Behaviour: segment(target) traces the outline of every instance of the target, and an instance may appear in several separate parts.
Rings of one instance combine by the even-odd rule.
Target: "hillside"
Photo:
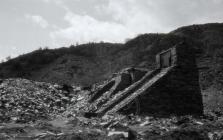
[[[213,24],[195,25],[187,26],[179,28],[167,34],[142,34],[130,40],[123,44],[107,43],[91,43],[55,49],[40,49],[20,56],[0,64],[0,139],[60,139],[64,140],[69,139],[104,139],[112,140],[117,139],[165,139],[169,140],[182,139],[194,139],[221,140],[223,136],[223,40],[223,23],[211,23]],[[119,100],[118,96],[106,96],[112,94],[118,91],[122,91],[115,95],[135,95],[131,93],[143,93],[147,92],[149,96],[143,96],[144,100],[140,100],[140,104],[150,102],[143,107],[154,107],[154,112],[148,111],[153,115],[137,115],[131,114],[126,115],[117,113],[107,114],[102,117],[94,117],[95,113],[91,111],[107,104],[102,104],[107,100],[113,104],[115,99]],[[148,70],[152,70],[156,68],[155,55],[161,51],[169,48],[177,44],[181,46],[178,48],[183,56],[181,60],[190,61],[190,57],[195,62],[192,56],[194,50],[196,57],[197,65],[199,72],[199,81],[203,100],[203,104],[194,96],[190,96],[192,90],[198,89],[200,94],[196,66],[186,62],[186,64],[177,57],[179,63],[185,64],[185,67],[178,65],[182,72],[186,67],[186,72],[182,73],[173,73],[174,76],[167,76],[168,71],[173,67],[169,67],[159,72],[158,70],[147,72]],[[186,107],[178,108],[182,105],[192,105],[194,103],[199,103],[204,110],[204,114],[197,116],[188,115],[184,116],[177,116],[169,112],[167,117],[153,116],[155,112],[161,112],[159,108],[163,105],[169,109],[171,105],[181,111],[186,112]],[[98,90],[98,94],[105,93],[95,102],[89,102]],[[140,81],[137,81],[136,70],[128,67],[138,67],[137,71],[141,71]],[[156,87],[150,85],[158,80],[164,80]],[[137,108],[137,101],[130,105],[130,109],[134,109],[135,104]],[[117,106],[121,107],[128,100],[123,100]],[[99,83],[91,89],[84,86],[90,86],[95,83]],[[102,81],[106,85],[114,85],[112,88],[102,85]],[[196,86],[193,85],[193,77],[196,77]],[[175,98],[167,94],[174,94],[180,98]],[[175,86],[166,89],[169,83]],[[179,103],[178,105],[172,105],[175,101]],[[183,85],[178,86],[178,83],[186,83]],[[176,76],[178,80],[171,80]],[[141,78],[146,73],[146,78]],[[179,42],[187,42],[183,45]],[[143,83],[149,83],[145,87]],[[155,104],[160,101],[162,104]],[[128,96],[136,98],[138,96]],[[129,100],[131,98],[121,98]],[[189,99],[184,102],[185,98]],[[186,50],[190,50],[188,54]],[[192,47],[188,49],[184,48]]]
[[[198,66],[200,74],[200,85],[204,95],[204,102],[210,102],[214,104],[221,104],[221,98],[215,98],[222,94],[223,80],[223,23],[212,23],[210,24],[185,26],[177,29],[167,34],[144,34],[130,40],[123,44],[101,43],[91,43],[68,47],[70,48],[49,49],[37,50],[28,54],[25,54],[1,64],[0,65],[0,78],[6,78],[19,77],[39,81],[63,84],[71,84],[85,86],[89,86],[95,83],[105,80],[114,73],[124,68],[132,66],[137,67],[141,67],[150,69],[154,69],[155,65],[155,55],[159,52],[172,46],[182,41],[187,41],[196,53]],[[218,110],[221,108],[215,108],[215,106],[209,104],[208,106],[213,107]]]
[[[154,55],[160,51],[169,48],[183,40],[187,40],[195,50],[197,52],[198,64],[201,71],[201,84],[202,88],[206,88],[214,84],[221,84],[221,77],[215,77],[212,75],[218,74],[221,69],[220,66],[221,56],[223,41],[223,24],[219,24],[215,24],[195,25],[183,27],[171,32],[168,34],[144,34],[128,41],[124,44],[98,43],[91,43],[75,46],[70,46],[69,48],[49,49],[37,50],[28,54],[22,55],[7,62],[0,64],[0,77],[3,78],[20,77],[39,81],[63,83],[76,84],[87,86],[103,80],[113,73],[130,66],[144,67],[153,69],[155,63]],[[213,68],[218,68],[214,70]]]

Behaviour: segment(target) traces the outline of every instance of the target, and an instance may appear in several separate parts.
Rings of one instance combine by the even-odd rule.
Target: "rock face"
[[[154,71],[150,71],[145,74],[135,81],[129,86],[123,87],[117,91],[120,91],[112,96],[114,90],[111,88],[104,88],[111,86],[111,82],[103,86],[102,90],[100,90],[91,98],[95,98],[97,94],[97,98],[96,105],[93,111],[100,116],[102,116],[107,113],[114,113],[119,111],[125,114],[136,113],[143,114],[147,114],[159,116],[175,114],[177,115],[194,114],[199,115],[203,113],[203,107],[201,94],[199,84],[198,70],[197,70],[195,58],[192,47],[188,47],[186,43],[181,43],[168,50],[164,51],[160,53],[156,56],[157,67]],[[113,80],[113,85],[118,85],[115,83],[120,83]],[[121,83],[127,83],[122,81]],[[91,102],[95,102],[92,99]],[[122,78],[124,80],[128,80],[123,78]]]

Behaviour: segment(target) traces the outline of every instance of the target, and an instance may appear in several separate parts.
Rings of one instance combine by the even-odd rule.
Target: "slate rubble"
[[[124,115],[118,114],[106,115],[101,118],[94,117],[88,118],[83,117],[81,113],[88,109],[89,104],[88,100],[92,92],[86,90],[82,90],[78,87],[73,87],[73,91],[64,90],[63,86],[59,85],[40,82],[36,82],[24,79],[4,79],[0,84],[1,105],[0,110],[1,114],[0,133],[0,139],[11,139],[15,138],[26,139],[60,139],[62,140],[74,138],[85,139],[91,139],[92,135],[96,139],[160,139],[164,138],[170,140],[185,136],[190,137],[192,139],[203,138],[213,140],[219,140],[223,138],[223,119],[215,116],[206,116],[206,118],[195,118],[191,116],[160,118],[149,116]],[[65,118],[65,125],[58,127],[50,123],[53,121],[57,123],[59,122],[53,118],[57,118],[60,117]],[[34,135],[32,131],[39,132]],[[16,126],[7,127],[13,124]],[[23,126],[18,127],[18,123]],[[45,119],[47,119],[54,119],[51,121]]]
[[[64,112],[69,105],[77,101],[78,95],[74,92],[70,95],[67,90],[63,90],[63,86],[41,82],[36,82],[24,79],[7,79],[2,81],[0,84],[0,122],[22,122],[24,123],[41,119],[48,119],[57,114]]]

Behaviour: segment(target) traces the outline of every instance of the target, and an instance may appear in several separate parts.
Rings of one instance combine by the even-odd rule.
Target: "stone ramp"
[[[163,78],[163,77],[167,75],[167,73],[173,69],[173,67],[170,67],[166,68],[160,71],[160,73],[159,73],[153,77],[140,88],[132,94],[123,100],[118,104],[112,108],[112,109],[107,112],[108,113],[112,113],[117,112],[129,104],[134,100],[140,95],[142,95],[149,92],[149,89],[152,89],[154,85],[155,86],[157,82]]]
[[[126,88],[130,86],[141,79],[148,71],[148,70],[137,68],[127,68],[116,74],[113,75],[117,75],[116,76],[112,78],[109,82],[104,84],[101,88],[98,89],[89,100],[90,103],[97,102],[98,102],[104,97],[109,97],[109,98],[115,95],[119,92],[124,90]]]
[[[87,112],[95,112],[108,102],[113,99],[114,96],[119,93],[123,91],[125,91],[125,89],[131,87],[129,86],[133,85],[140,80],[148,73],[148,69],[146,69],[130,67],[130,68],[123,69],[123,70],[118,73],[112,74],[115,76],[109,81],[108,81],[103,85],[97,89],[95,91],[89,99],[88,101],[90,104],[90,106]]]
[[[161,69],[157,69],[151,72],[149,72],[140,80],[125,90],[121,92],[120,92],[115,96],[108,102],[100,108],[98,109],[96,113],[100,116],[102,116],[107,113],[114,113],[118,111],[126,106],[136,99],[138,96],[143,94],[151,88],[163,77],[171,70],[173,69],[173,66],[160,70]]]

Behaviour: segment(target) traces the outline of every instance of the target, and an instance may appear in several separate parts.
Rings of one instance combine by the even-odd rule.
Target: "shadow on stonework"
[[[158,116],[183,115],[203,115],[203,108],[202,97],[199,85],[199,75],[198,70],[196,65],[196,61],[194,52],[193,47],[184,42],[178,44],[175,46],[156,55],[157,68],[152,71],[141,71],[141,75],[134,82],[133,78],[136,74],[135,70],[128,72],[129,78],[123,78],[124,73],[120,73],[118,78],[112,80],[103,86],[102,89],[95,93],[89,102],[97,104],[103,99],[103,100],[107,97],[106,101],[100,104],[94,112],[98,116],[102,116],[108,113],[113,113],[118,112],[126,114],[144,114]],[[113,86],[121,83],[125,83],[120,90],[114,89],[120,86]],[[104,96],[106,94],[109,96]],[[95,103],[97,98],[97,103]]]

